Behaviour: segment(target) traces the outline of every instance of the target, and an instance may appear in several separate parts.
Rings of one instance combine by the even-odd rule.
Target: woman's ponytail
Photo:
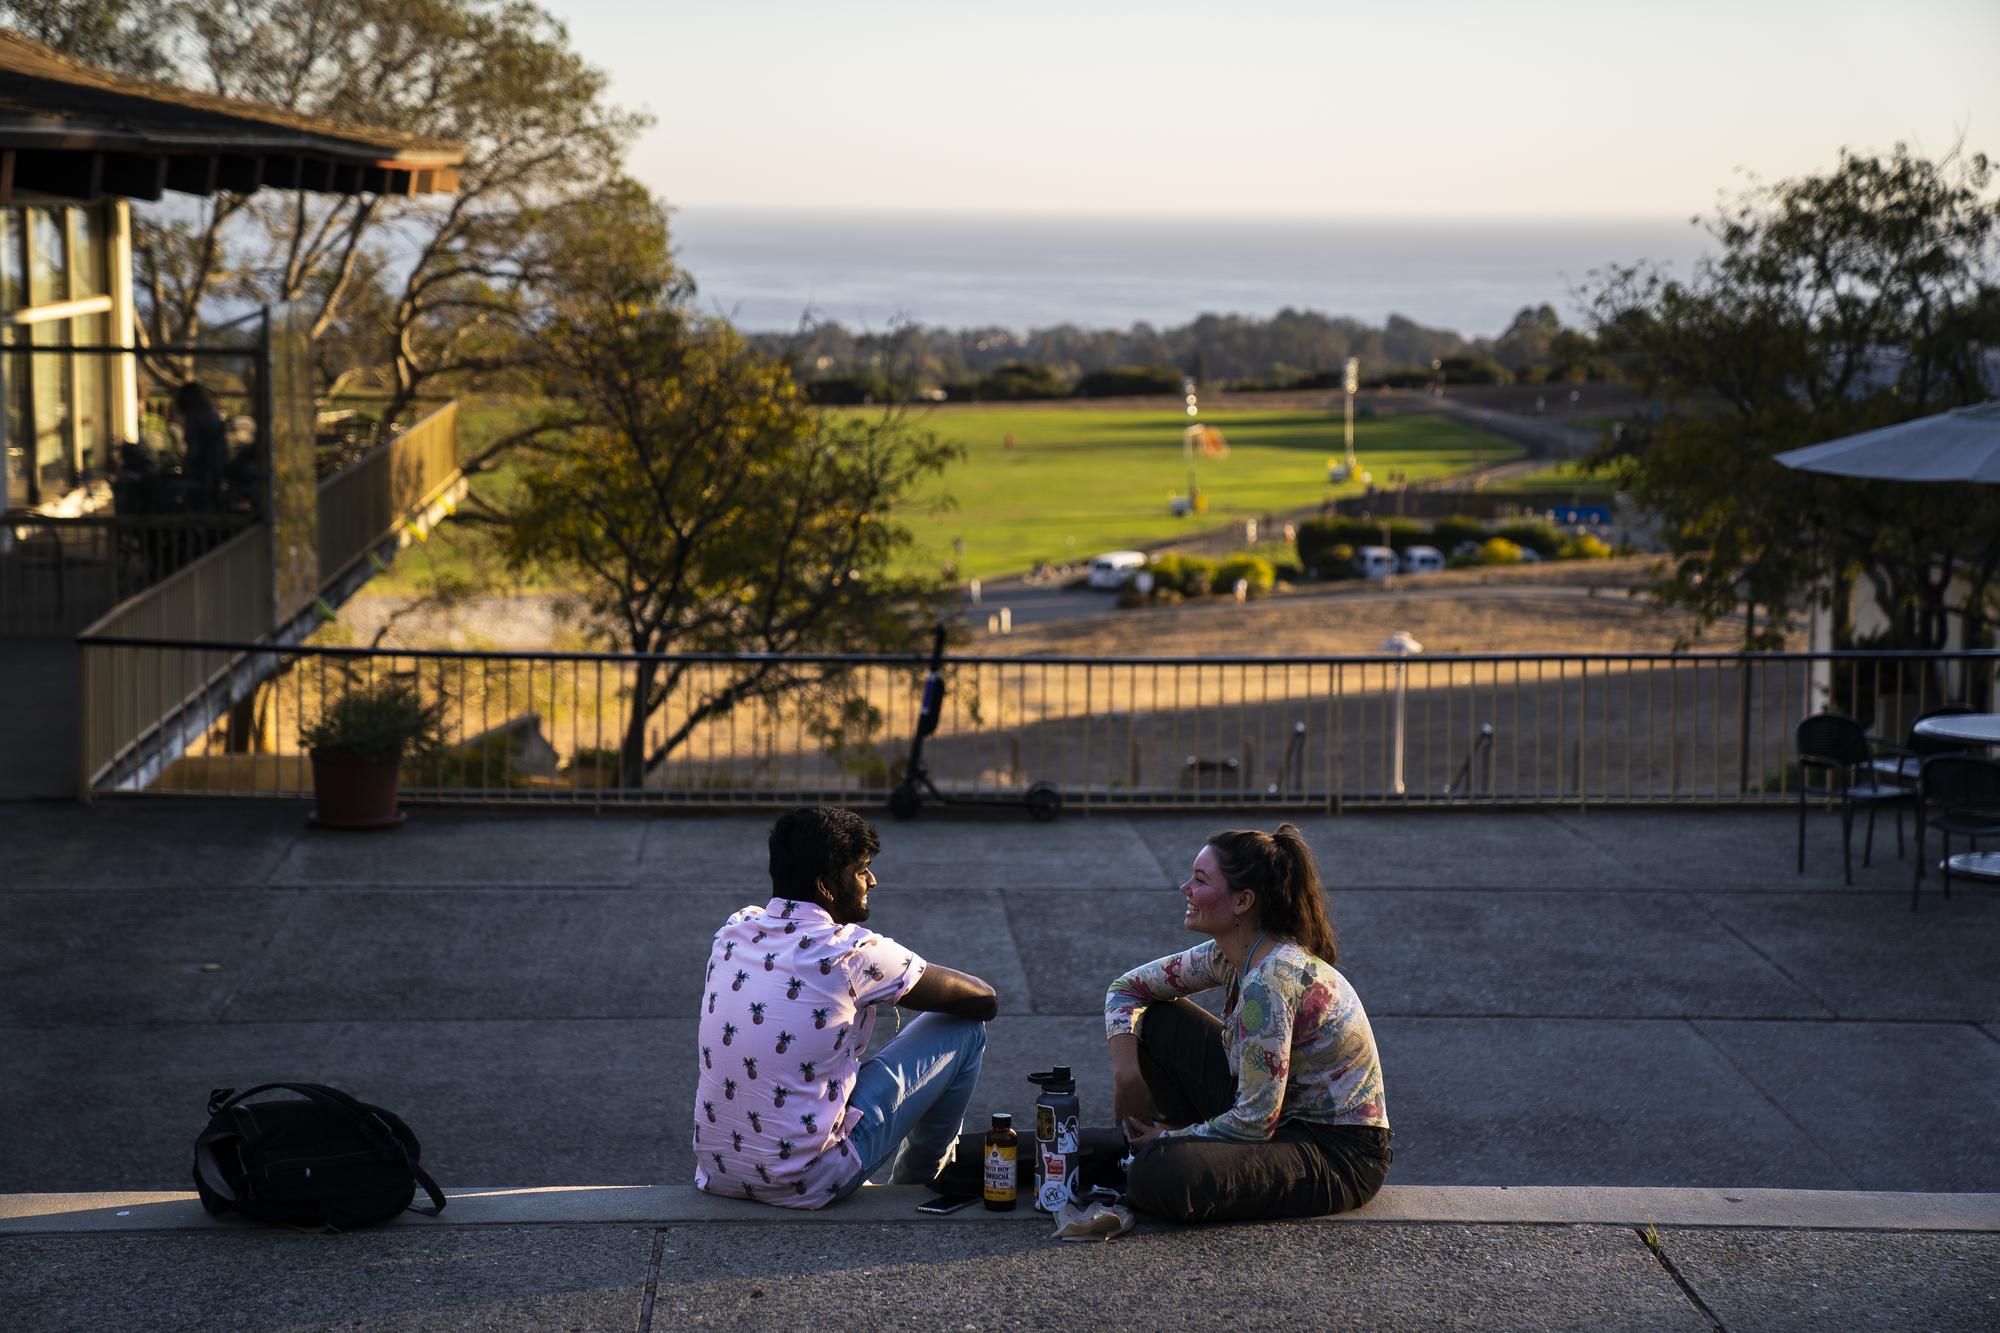
[[[1215,851],[1219,867],[1231,889],[1250,890],[1257,894],[1260,923],[1273,934],[1290,939],[1329,964],[1337,963],[1337,938],[1326,907],[1326,890],[1310,847],[1298,826],[1287,822],[1270,834],[1255,830],[1225,830],[1212,835],[1207,842]]]

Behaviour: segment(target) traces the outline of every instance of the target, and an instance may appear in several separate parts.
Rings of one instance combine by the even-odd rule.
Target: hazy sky
[[[674,205],[1352,217],[1675,217],[1706,209],[1743,167],[1768,178],[1831,168],[1842,145],[1885,151],[1898,139],[1938,155],[1963,134],[1970,148],[2000,153],[2000,1],[1686,0],[1678,4],[1530,0],[1357,5],[1341,0],[1029,0],[971,5],[935,0],[763,0],[759,3],[544,0],[569,26],[578,50],[613,75],[615,99],[658,117],[633,154],[634,172]]]

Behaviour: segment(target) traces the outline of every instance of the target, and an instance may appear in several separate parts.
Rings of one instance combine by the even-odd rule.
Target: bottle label
[[[1017,1149],[1011,1146],[989,1145],[986,1149],[984,1165],[984,1197],[986,1201],[996,1203],[1011,1203],[1017,1198],[1016,1174],[1017,1164]]]
[[[1041,1153],[1042,1178],[1037,1195],[1036,1206],[1039,1211],[1054,1213],[1070,1200],[1067,1184],[1068,1163],[1063,1155],[1044,1149]]]

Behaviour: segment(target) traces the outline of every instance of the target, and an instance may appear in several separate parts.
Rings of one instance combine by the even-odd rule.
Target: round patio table
[[[1971,852],[1955,854],[1947,859],[1950,874],[1991,879],[2000,879],[2000,852]]]
[[[1928,737],[1973,745],[2000,746],[2000,714],[1948,714],[1922,720],[1915,724],[1914,732]],[[2000,880],[2000,852],[1967,852],[1948,857],[1950,874]]]
[[[1917,721],[1913,729],[1917,734],[1932,738],[1974,745],[1995,746],[2000,744],[2000,713],[1981,714],[1946,714]]]

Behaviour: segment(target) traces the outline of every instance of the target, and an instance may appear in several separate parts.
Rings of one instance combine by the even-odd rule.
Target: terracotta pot
[[[311,753],[316,801],[309,823],[320,828],[357,831],[400,827],[405,818],[397,806],[399,757],[365,758],[342,752],[314,749]]]

